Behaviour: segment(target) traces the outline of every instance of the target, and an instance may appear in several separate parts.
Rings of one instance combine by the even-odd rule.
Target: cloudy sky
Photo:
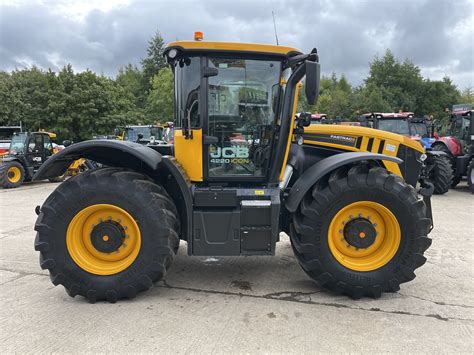
[[[130,62],[136,64],[145,56],[147,42],[157,29],[161,32],[165,40],[192,39],[193,31],[203,31],[206,40],[275,43],[271,10],[275,12],[278,35],[281,44],[291,45],[308,52],[313,46],[318,48],[324,73],[345,73],[353,84],[359,85],[368,72],[368,64],[375,54],[382,55],[388,47],[400,58],[409,58],[422,69],[423,76],[437,80],[448,74],[461,89],[474,86],[474,0],[317,0],[245,1],[231,0],[169,1],[151,0],[41,0],[0,0],[0,70],[10,70],[34,65],[55,70],[70,62],[76,70],[90,69],[106,75],[114,75],[121,66]]]

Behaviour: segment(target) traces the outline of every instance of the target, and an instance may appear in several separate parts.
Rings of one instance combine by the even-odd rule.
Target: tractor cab
[[[52,143],[52,139],[56,138],[56,134],[47,132],[20,132],[14,134],[10,143],[9,152],[9,156],[19,158],[17,159],[23,160],[30,166],[36,169],[49,157],[54,153]]]
[[[144,144],[156,144],[162,141],[163,137],[163,127],[156,125],[127,125],[123,131],[122,139],[126,141],[130,141],[139,143]]]
[[[421,142],[426,149],[430,149],[432,144],[435,142],[434,133],[434,124],[431,120],[424,117],[420,118],[414,117],[409,120],[410,136],[413,139]]]
[[[468,145],[471,144],[471,138],[472,132],[471,134],[472,120],[472,110],[456,112],[451,115],[451,123],[449,131],[449,136],[456,138],[464,151]]]
[[[247,182],[263,183],[270,182],[277,183],[285,160],[291,126],[290,121],[294,114],[296,86],[304,74],[301,67],[298,73],[292,72],[304,63],[303,67],[314,67],[312,78],[307,75],[307,88],[316,92],[317,81],[316,72],[319,68],[315,51],[308,55],[303,55],[298,49],[282,46],[221,42],[181,41],[170,43],[165,50],[165,55],[174,72],[175,102],[174,144],[175,154],[192,181],[227,184]],[[291,95],[284,106],[284,94]]]
[[[366,125],[372,128],[379,129],[385,131],[399,134],[407,136],[410,136],[410,129],[409,120],[415,116],[412,112],[402,112],[400,113],[369,113],[362,115],[362,121],[365,121]]]

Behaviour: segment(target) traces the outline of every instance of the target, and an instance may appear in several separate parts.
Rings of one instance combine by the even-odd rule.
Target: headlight
[[[172,49],[168,52],[168,56],[170,59],[174,59],[177,55],[178,53],[177,49],[174,48]]]
[[[427,159],[427,155],[425,154],[421,154],[420,158],[420,162],[421,160],[422,162],[426,160]]]

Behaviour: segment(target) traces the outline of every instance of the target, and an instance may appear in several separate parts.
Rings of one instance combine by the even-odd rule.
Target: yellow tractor
[[[21,186],[24,181],[30,181],[34,175],[45,162],[60,151],[57,146],[53,146],[52,140],[56,139],[56,134],[51,132],[41,131],[37,132],[15,132],[12,137],[7,153],[0,157],[0,187],[7,188],[15,188]],[[49,177],[49,182],[62,182],[66,178],[70,176],[74,176],[90,168],[89,163],[84,159],[79,159],[72,162],[67,170],[58,175]]]
[[[82,157],[104,164],[106,168],[91,170],[67,180],[52,193],[37,212],[35,249],[40,252],[40,266],[49,270],[53,284],[64,286],[70,296],[80,295],[92,302],[103,299],[113,303],[122,298],[131,298],[164,278],[176,255],[180,241],[185,241],[188,256],[274,255],[281,231],[289,234],[296,258],[308,276],[333,292],[359,298],[363,296],[378,297],[384,292],[396,292],[400,284],[415,279],[414,271],[425,263],[424,251],[432,244],[427,235],[432,229],[430,198],[434,187],[420,179],[420,170],[425,157],[420,144],[402,136],[361,127],[330,125],[311,125],[311,114],[295,115],[299,83],[305,78],[304,90],[308,101],[313,105],[318,97],[320,68],[318,54],[314,48],[308,55],[292,47],[228,42],[179,41],[168,44],[164,54],[174,73],[175,102],[174,155],[162,155],[159,147],[118,140],[95,140],[74,144],[47,160],[37,173],[34,179],[43,179],[62,174],[75,159]]]

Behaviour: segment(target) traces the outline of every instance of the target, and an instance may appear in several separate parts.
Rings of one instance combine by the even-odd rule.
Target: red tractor
[[[463,176],[467,176],[467,181],[472,193],[474,190],[474,161],[473,157],[474,153],[474,134],[473,109],[459,111],[454,111],[451,116],[451,123],[447,135],[440,138],[432,145],[433,150],[446,153],[452,165],[454,172],[452,187],[455,187],[461,180]]]
[[[442,194],[447,193],[452,183],[453,175],[453,170],[448,155],[442,152],[428,149],[422,144],[425,148],[425,153],[424,158],[422,175],[430,182],[434,185],[434,194]],[[359,119],[361,125],[406,136],[419,141],[419,139],[414,139],[412,132],[412,123],[415,119],[413,112],[402,112],[400,113],[369,113],[362,115]]]

